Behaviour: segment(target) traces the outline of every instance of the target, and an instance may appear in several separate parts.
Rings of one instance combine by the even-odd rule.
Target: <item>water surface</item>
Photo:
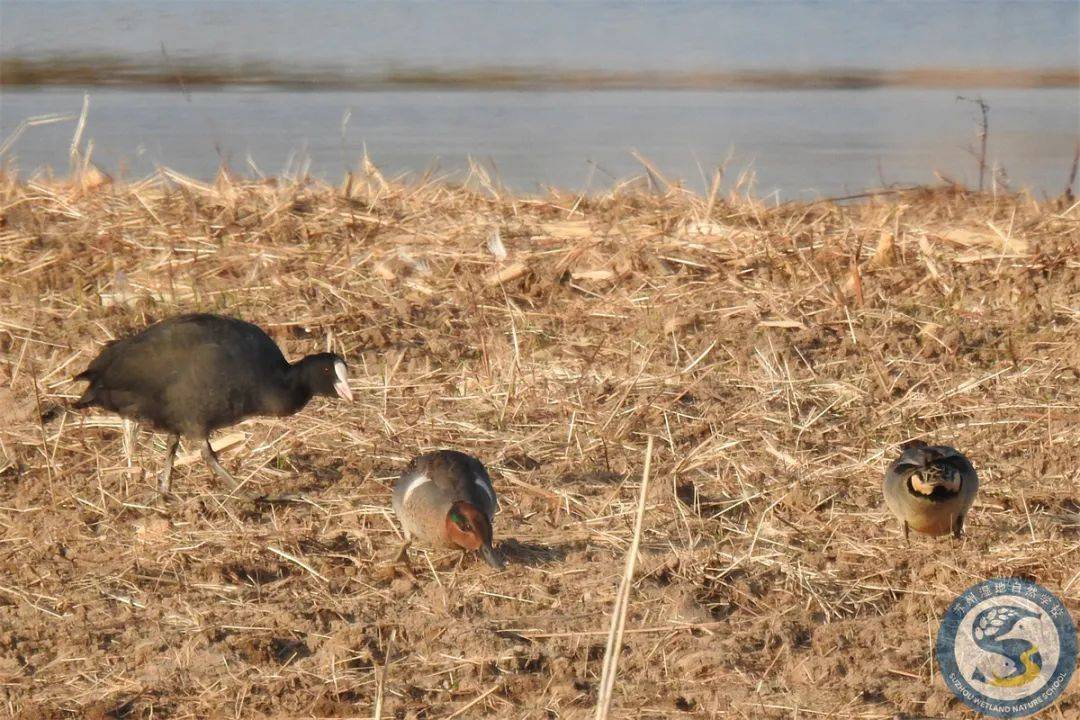
[[[746,168],[753,172],[760,195],[778,191],[783,197],[837,195],[886,184],[933,182],[936,170],[962,181],[975,182],[976,111],[956,95],[981,95],[991,104],[990,159],[1007,182],[1054,195],[1063,188],[1080,131],[1080,94],[1075,87],[1025,89],[944,87],[841,90],[466,91],[462,90],[274,91],[233,86],[211,92],[177,85],[160,90],[92,88],[86,137],[94,142],[94,159],[107,171],[137,178],[163,164],[201,178],[212,177],[223,159],[242,172],[274,174],[306,164],[314,174],[336,181],[366,151],[388,174],[418,173],[433,165],[459,172],[472,157],[489,164],[510,187],[531,191],[546,185],[598,189],[641,170],[630,151],[639,150],[668,174],[700,188],[713,169],[726,162],[731,182]],[[1080,1],[910,2],[839,0],[755,2],[419,2],[175,2],[164,0],[89,2],[4,0],[0,5],[0,55],[19,58],[100,55],[144,62],[263,62],[272,67],[343,68],[351,72],[434,68],[444,72],[520,67],[557,71],[830,71],[855,69],[966,68],[1035,69],[1080,67]],[[0,137],[6,138],[27,118],[50,113],[78,114],[85,88],[0,87]],[[64,171],[75,121],[27,129],[2,160],[27,172],[46,165]]]
[[[1080,54],[1080,3],[1072,0],[643,0],[632,1],[564,0],[533,2],[498,0],[402,0],[355,2],[336,0],[220,2],[216,0],[4,0],[0,5],[0,42],[3,56],[102,54],[157,60],[164,47],[174,58],[218,58],[224,61],[258,60],[312,66],[424,68],[535,67],[551,69],[678,70],[957,67],[1027,68],[1076,66]]]
[[[748,167],[754,171],[761,195],[780,189],[784,196],[841,194],[887,183],[934,182],[936,169],[962,181],[976,182],[975,164],[970,152],[976,142],[975,110],[950,91],[884,89],[867,91],[629,92],[362,92],[154,92],[94,91],[85,136],[94,140],[94,159],[107,170],[138,177],[163,164],[198,177],[212,177],[223,158],[240,171],[252,173],[279,174],[307,157],[312,173],[335,181],[356,164],[365,147],[374,162],[391,174],[422,171],[436,162],[445,170],[465,168],[469,157],[486,162],[511,187],[532,192],[545,184],[578,189],[598,189],[642,170],[629,152],[635,148],[668,173],[700,189],[705,175],[727,160],[729,180]],[[1001,90],[982,93],[991,106],[990,158],[1015,185],[1061,191],[1080,132],[1080,98],[1072,90]],[[74,121],[27,130],[11,151],[17,166],[65,168]],[[0,133],[8,135],[16,118],[44,113],[79,112],[81,91],[6,91]]]

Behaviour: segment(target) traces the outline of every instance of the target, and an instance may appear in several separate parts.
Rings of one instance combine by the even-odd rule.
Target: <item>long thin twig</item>
[[[605,654],[597,705],[596,720],[607,720],[617,672],[618,658],[622,647],[629,596],[640,542],[644,515],[646,495],[650,472],[653,447],[653,437],[649,436],[645,453],[645,460],[636,514],[633,538],[627,555],[623,578],[613,611]]]
[[[987,165],[987,149],[989,126],[989,105],[982,97],[972,98],[961,96],[957,96],[957,101],[970,102],[976,105],[980,111],[979,129],[980,145],[980,149],[977,157],[979,169],[979,176],[978,189],[980,193],[984,190],[985,182],[985,176]]]
[[[501,683],[497,683],[476,697],[464,706],[446,718],[449,720],[459,717],[468,710],[490,695],[498,689]]]
[[[313,576],[323,582],[328,582],[327,578],[318,572],[310,565],[298,557],[271,545],[267,545],[266,549],[275,554],[297,565],[305,570]]]

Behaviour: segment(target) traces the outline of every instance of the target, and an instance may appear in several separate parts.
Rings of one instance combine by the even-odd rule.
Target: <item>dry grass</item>
[[[629,594],[611,718],[812,718],[971,717],[937,678],[931,646],[941,613],[962,589],[990,575],[1031,576],[1080,609],[1080,209],[1013,196],[977,196],[955,189],[907,192],[848,206],[826,203],[770,206],[746,198],[696,197],[655,177],[651,189],[628,183],[600,197],[514,198],[478,173],[462,188],[437,182],[398,185],[369,168],[340,188],[301,182],[201,184],[170,174],[136,185],[0,180],[0,714],[22,717],[194,717],[592,718],[611,616],[633,531],[646,438],[656,441],[635,579]],[[55,411],[80,391],[70,380],[106,340],[168,315],[193,309],[228,311],[267,327],[291,358],[330,346],[349,358],[357,403],[315,402],[292,419],[249,421],[222,457],[241,479],[270,491],[302,490],[309,502],[267,508],[229,499],[199,461],[178,467],[175,505],[149,502],[164,440],[142,435],[129,468],[116,418]],[[410,455],[442,445],[471,450],[488,463],[504,501],[496,530],[509,570],[494,575],[484,563],[441,552],[419,553],[415,581],[391,564],[399,538],[389,511],[389,484]],[[955,444],[973,458],[985,481],[964,541],[917,539],[907,548],[881,503],[879,479],[901,441],[914,436]],[[1074,689],[1045,718],[1077,717],[1080,698]]]

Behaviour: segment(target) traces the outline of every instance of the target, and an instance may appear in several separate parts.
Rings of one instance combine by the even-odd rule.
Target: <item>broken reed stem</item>
[[[382,668],[380,670],[377,681],[377,692],[373,715],[373,720],[381,720],[385,689],[388,672],[391,661],[391,655],[396,634],[396,628],[392,628],[388,640]]]
[[[53,467],[52,456],[50,455],[41,402],[41,394],[38,381],[36,364],[31,353],[28,359],[34,394],[36,416],[38,420],[38,426],[40,434],[41,449],[45,462],[50,499],[55,503],[54,479],[55,475]]]
[[[627,556],[623,577],[613,610],[603,666],[596,715],[596,720],[606,720],[611,702],[617,670],[618,660],[622,645],[630,590],[641,537],[647,489],[650,474],[653,445],[653,437],[649,435],[645,452],[645,459],[636,515],[633,538]]]
[[[325,583],[329,582],[326,577],[319,573],[310,565],[298,557],[271,545],[267,545],[266,549],[284,559],[295,564],[305,570],[314,577]]]
[[[70,146],[69,153],[71,171],[73,178],[78,178],[81,164],[80,157],[80,147],[87,120],[90,100],[90,96],[88,92],[84,94],[82,108],[76,126]]]
[[[498,689],[501,683],[497,683],[476,697],[454,713],[447,717],[447,720],[452,720],[463,715],[468,710],[490,695]]]

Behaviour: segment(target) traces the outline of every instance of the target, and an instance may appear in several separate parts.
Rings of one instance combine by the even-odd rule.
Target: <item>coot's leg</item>
[[[122,444],[125,456],[127,467],[132,469],[133,465],[134,452],[139,432],[139,425],[136,421],[124,418],[122,422]]]
[[[221,466],[208,440],[204,439],[202,443],[201,453],[203,458],[206,463],[221,480],[225,482],[231,493],[235,493],[239,488],[238,484],[228,471]]]
[[[165,465],[159,479],[158,489],[160,494],[167,496],[171,494],[171,475],[173,468],[174,460],[180,441],[180,436],[176,434],[171,434],[168,439],[166,452]]]

